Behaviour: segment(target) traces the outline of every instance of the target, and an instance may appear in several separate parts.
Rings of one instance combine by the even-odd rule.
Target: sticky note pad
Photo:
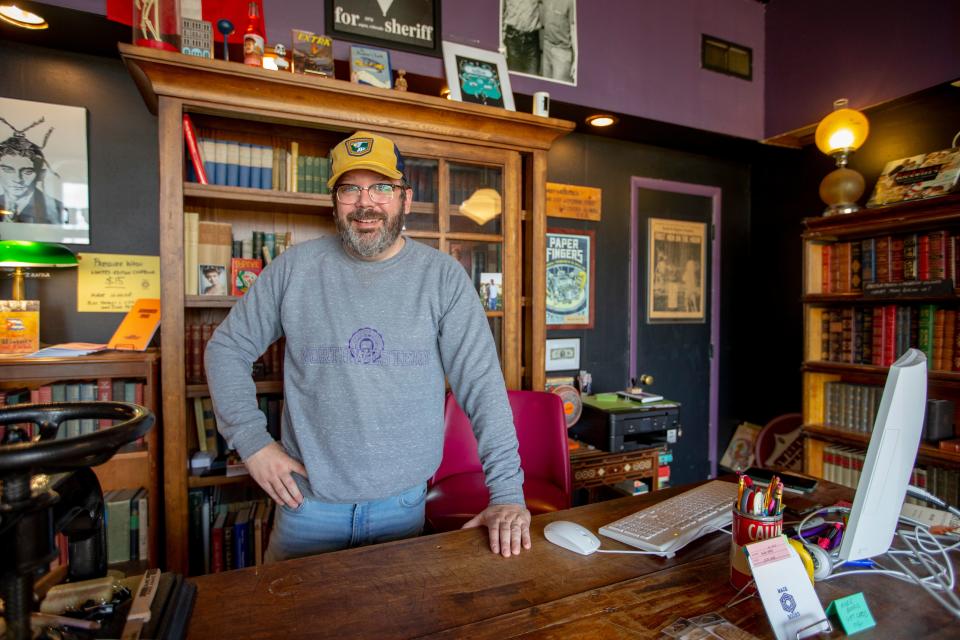
[[[838,618],[845,633],[849,635],[874,627],[876,623],[865,600],[864,596],[861,592],[832,601],[827,610],[827,615],[834,615]]]

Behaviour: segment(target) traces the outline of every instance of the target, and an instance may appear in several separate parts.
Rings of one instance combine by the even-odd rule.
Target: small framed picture
[[[350,68],[350,78],[351,82],[387,89],[392,89],[392,76],[389,51],[365,46],[351,45]]]
[[[326,32],[334,37],[355,42],[382,46],[429,56],[440,57],[441,0],[379,0],[375,3],[368,0],[325,0],[324,9]]]
[[[559,339],[546,339],[546,364],[545,369],[547,372],[556,371],[579,370],[580,366],[580,338],[563,338]]]
[[[199,289],[200,295],[228,295],[227,270],[225,265],[207,265],[199,265]]]
[[[479,293],[485,310],[490,311],[502,311],[502,273],[495,273],[481,272],[480,277]]]
[[[459,101],[500,107],[513,111],[515,107],[505,58],[502,54],[444,41],[443,52],[445,71],[451,98]]]

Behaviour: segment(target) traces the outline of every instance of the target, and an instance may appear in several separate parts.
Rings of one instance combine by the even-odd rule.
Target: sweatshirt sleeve
[[[274,441],[266,429],[266,418],[257,405],[255,384],[252,375],[252,365],[282,333],[280,304],[283,282],[285,260],[281,256],[265,269],[247,292],[238,301],[210,339],[205,351],[205,370],[217,420],[217,426],[230,448],[236,450],[244,460]]]
[[[439,343],[444,370],[454,394],[470,421],[478,443],[478,450],[490,496],[490,504],[525,504],[522,488],[523,476],[518,449],[518,442],[503,377],[489,325],[478,295],[462,267],[452,261],[447,267],[444,289],[450,293],[445,298],[448,305],[440,320]]]

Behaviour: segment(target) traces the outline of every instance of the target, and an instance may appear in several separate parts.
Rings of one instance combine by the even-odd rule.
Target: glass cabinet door
[[[448,232],[455,233],[478,233],[498,235],[502,233],[503,203],[502,183],[503,171],[501,167],[450,162],[448,166],[449,183]]]
[[[413,192],[413,204],[405,222],[408,232],[427,232],[434,236],[439,230],[439,219],[437,213],[437,204],[439,200],[438,168],[439,162],[435,159],[411,157],[405,159],[405,176]],[[432,238],[418,238],[437,249],[439,244],[436,237]]]

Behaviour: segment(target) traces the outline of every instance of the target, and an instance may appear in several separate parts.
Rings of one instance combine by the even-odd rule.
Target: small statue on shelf
[[[273,50],[275,55],[275,63],[278,71],[288,71],[290,68],[290,64],[286,58],[286,50],[283,44],[278,43],[273,46]]]
[[[234,31],[234,25],[229,19],[222,19],[217,22],[217,28],[223,37],[223,54],[224,60],[229,61],[228,38]]]
[[[406,71],[403,69],[398,69],[397,72],[398,76],[395,82],[394,89],[401,91],[407,91],[408,87],[408,82],[405,76]]]

